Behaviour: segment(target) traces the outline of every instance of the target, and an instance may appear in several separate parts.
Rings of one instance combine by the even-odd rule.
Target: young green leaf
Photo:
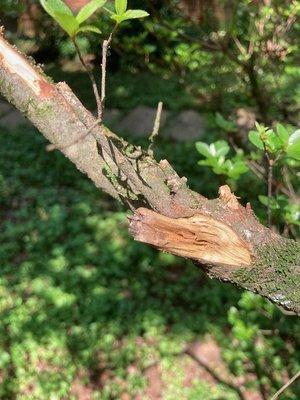
[[[106,0],[92,0],[83,7],[81,9],[78,13],[76,17],[77,22],[80,24],[86,20],[97,10],[102,7],[106,2]]]
[[[127,9],[127,0],[115,0],[115,6],[116,14],[121,15],[125,13]]]
[[[130,19],[143,18],[149,16],[149,13],[143,10],[135,9],[137,10],[128,10],[122,15],[127,17],[126,18],[126,19]]]
[[[99,34],[101,34],[100,28],[99,30],[96,26],[92,25],[83,25],[85,26],[81,26],[77,29],[76,34],[80,33],[91,32]]]
[[[64,14],[68,15],[73,16],[73,14],[69,7],[61,0],[40,0],[40,2],[42,6],[48,14],[54,18],[54,16],[53,15],[57,13],[60,14]]]
[[[69,36],[73,37],[79,27],[79,24],[75,18],[71,10],[60,0],[40,0],[42,6],[49,15],[67,32]]]
[[[116,14],[111,15],[111,19],[115,20],[118,24],[126,20],[134,19],[139,18],[143,18],[148,16],[149,15],[146,11],[142,10],[127,10],[126,12],[120,15]]]
[[[224,156],[227,155],[230,150],[230,148],[227,142],[223,140],[218,140],[220,141],[216,141],[214,144],[216,151],[216,157]]]
[[[195,145],[198,152],[205,157],[211,157],[211,155],[209,147],[210,146],[203,142],[198,142],[197,141]]]
[[[231,122],[233,121],[228,121],[225,119],[223,117],[220,113],[216,113],[216,117],[215,120],[217,125],[226,132],[234,132],[237,130],[236,127],[235,123]]]
[[[281,124],[279,122],[276,126],[276,131],[279,138],[282,143],[282,144],[284,147],[287,143],[289,138],[289,134],[285,127]]]
[[[287,222],[295,225],[300,226],[300,206],[298,203],[294,203],[290,202],[284,207],[284,217]]]
[[[288,141],[288,145],[286,149],[286,153],[291,157],[297,160],[300,160],[300,129],[298,130],[297,130],[290,136]]]
[[[267,130],[266,133],[267,136],[265,142],[266,147],[269,152],[274,153],[275,153],[282,148],[282,143],[280,139],[275,133],[273,130]]]
[[[259,195],[258,198],[261,203],[266,206],[268,206],[270,200],[270,204],[271,209],[275,210],[280,208],[280,207],[276,199],[275,198],[271,198],[269,199],[267,196],[263,195]]]
[[[228,176],[234,179],[238,179],[240,175],[244,174],[244,173],[248,172],[249,168],[248,167],[244,161],[240,160],[241,161],[232,162],[232,164],[228,170]]]
[[[258,148],[262,150],[264,150],[264,145],[260,137],[260,135],[257,131],[253,131],[253,130],[249,132],[248,137],[251,143]]]

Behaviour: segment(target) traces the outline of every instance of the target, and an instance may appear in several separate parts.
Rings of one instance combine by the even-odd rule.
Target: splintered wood
[[[48,83],[45,77],[41,74],[39,70],[33,67],[24,56],[6,42],[2,35],[2,31],[0,29],[0,63],[10,74],[15,74],[27,84],[35,94],[43,98],[47,97],[52,94],[54,90],[52,85]]]
[[[130,231],[136,240],[142,242],[147,243],[161,250],[180,256],[193,259],[205,264],[213,264],[237,267],[243,266],[251,264],[251,255],[248,244],[241,240],[237,235],[229,226],[203,214],[198,214],[188,218],[180,218],[174,219],[162,215],[145,208],[139,208],[130,220]]]

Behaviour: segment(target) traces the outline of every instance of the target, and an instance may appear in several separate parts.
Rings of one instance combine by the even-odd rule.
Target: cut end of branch
[[[183,257],[192,259],[204,264],[221,265],[225,265],[234,268],[251,265],[251,254],[248,244],[235,233],[229,226],[203,214],[197,214],[188,218],[183,218],[173,219],[144,208],[139,208],[130,220],[130,232],[134,236],[135,240],[149,244],[161,250]]]
[[[54,91],[54,86],[48,83],[47,81],[25,57],[19,52],[8,44],[5,40],[3,36],[2,28],[0,28],[0,64],[8,71],[12,74],[16,74],[19,78],[26,82],[27,85],[32,89],[34,93],[42,98],[46,98],[52,96]]]

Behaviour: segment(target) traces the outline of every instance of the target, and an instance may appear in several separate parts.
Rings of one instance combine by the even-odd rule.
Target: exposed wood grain
[[[198,213],[191,217],[187,218],[178,218],[176,219],[167,217],[145,208],[139,208],[131,219],[130,224],[130,231],[136,240],[150,244],[161,250],[169,252],[176,255],[192,259],[202,263],[224,265],[232,267],[250,266],[251,262],[251,253],[249,245],[244,241],[238,237],[236,233],[227,225],[208,216]]]

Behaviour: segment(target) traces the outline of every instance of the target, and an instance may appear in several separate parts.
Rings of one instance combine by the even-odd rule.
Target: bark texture
[[[209,200],[189,189],[186,178],[180,178],[166,160],[157,161],[147,152],[126,142],[103,126],[99,126],[90,112],[86,110],[68,86],[64,83],[54,84],[43,72],[16,49],[8,43],[2,35],[0,39],[0,93],[29,119],[45,137],[59,149],[84,173],[100,188],[129,207],[133,212],[130,222],[130,231],[135,239],[149,244],[159,249],[193,260],[196,264],[201,265],[210,276],[225,281],[229,281],[264,296],[288,310],[300,314],[300,246],[297,242],[280,237],[258,222],[250,206],[243,207],[227,186],[220,187],[218,199]]]

